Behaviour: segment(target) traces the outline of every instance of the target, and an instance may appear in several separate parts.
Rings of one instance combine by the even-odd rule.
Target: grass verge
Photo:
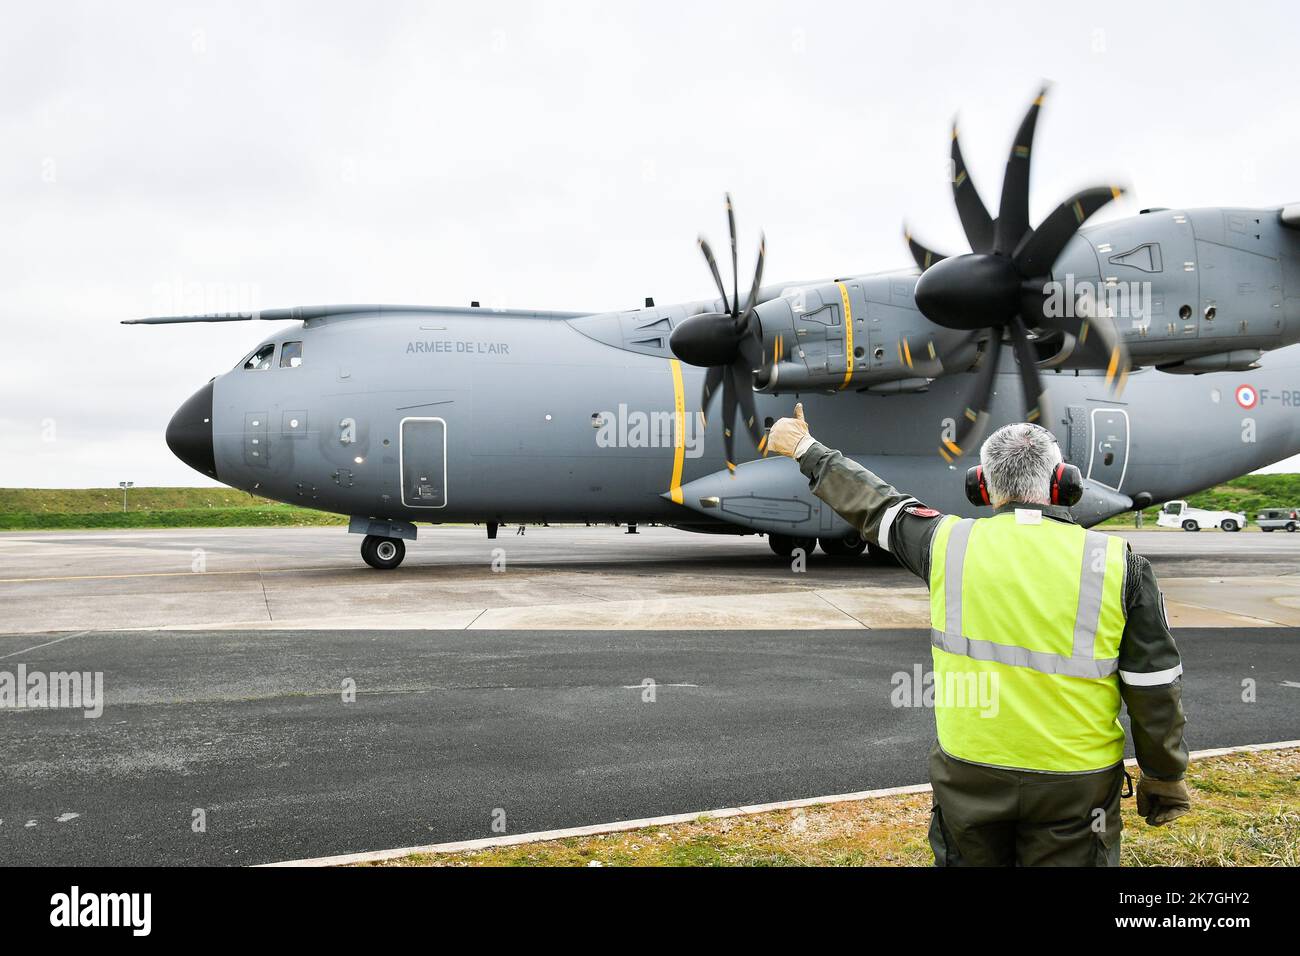
[[[122,510],[122,494],[119,488],[57,489],[0,488],[0,530],[46,530],[208,527],[307,526],[344,524],[346,518],[280,503],[228,488],[141,487],[129,490],[125,514]],[[1249,522],[1261,507],[1300,507],[1300,474],[1247,475],[1190,497],[1193,507],[1246,511]],[[1133,528],[1135,516],[1129,512],[1102,523],[1108,529]],[[1157,506],[1146,510],[1144,528],[1155,529]]]
[[[694,822],[615,833],[446,854],[420,854],[367,865],[400,866],[784,866],[930,865],[933,861],[927,841],[931,795],[920,793],[718,819],[703,816]],[[1125,800],[1122,864],[1132,866],[1300,866],[1300,748],[1214,756],[1193,762],[1187,777],[1195,799],[1193,813],[1162,828],[1149,827],[1137,816],[1133,799]]]
[[[336,525],[346,523],[346,517],[281,503],[228,488],[143,487],[131,489],[127,495],[127,511],[122,510],[123,497],[120,488],[78,489],[0,489],[0,530],[45,530]]]
[[[60,513],[0,512],[0,530],[52,530],[233,527],[342,525],[347,523],[347,517],[283,504],[267,504],[244,507],[181,508],[151,511]]]

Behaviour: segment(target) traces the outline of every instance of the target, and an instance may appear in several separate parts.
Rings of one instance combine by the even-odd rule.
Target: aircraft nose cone
[[[213,400],[213,383],[209,382],[185,402],[174,414],[167,427],[165,436],[167,445],[176,457],[195,470],[209,477],[216,478],[216,472],[212,422]]]

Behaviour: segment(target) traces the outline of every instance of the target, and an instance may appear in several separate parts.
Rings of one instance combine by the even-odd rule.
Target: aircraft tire
[[[803,549],[806,557],[812,554],[816,546],[817,542],[815,538],[804,538],[778,534],[768,534],[768,543],[774,553],[780,557],[790,558],[797,547]]]
[[[856,557],[862,554],[867,548],[867,543],[857,532],[851,532],[845,536],[837,538],[819,538],[818,542],[823,551],[828,555],[836,557]]]
[[[403,561],[405,554],[405,543],[400,539],[369,535],[364,538],[361,547],[361,555],[366,564],[373,568],[380,570],[389,570],[398,567]]]

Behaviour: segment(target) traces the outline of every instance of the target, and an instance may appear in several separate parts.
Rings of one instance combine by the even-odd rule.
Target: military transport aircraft
[[[867,544],[811,493],[793,461],[762,455],[765,428],[801,400],[815,435],[917,497],[943,510],[968,514],[959,462],[989,425],[1028,417],[1054,430],[1066,458],[1084,471],[1086,491],[1074,514],[1085,525],[1155,501],[1177,498],[1300,452],[1300,345],[1300,299],[1300,207],[1161,209],[1080,229],[1085,219],[1120,192],[1111,186],[1079,192],[1033,229],[1028,220],[1029,157],[1041,95],[1025,116],[1008,159],[997,217],[988,212],[970,180],[955,128],[951,146],[954,198],[972,252],[947,258],[906,237],[919,269],[762,285],[763,247],[743,301],[739,282],[735,217],[728,198],[732,284],[728,290],[708,242],[700,242],[719,295],[710,300],[605,313],[347,304],[128,321],[149,324],[260,319],[286,324],[184,403],[167,426],[166,441],[176,456],[206,476],[258,495],[350,516],[365,561],[376,569],[397,567],[419,523],[482,522],[494,538],[499,524],[550,521],[658,523],[701,532],[764,533],[778,555],[819,544],[831,555],[859,555]],[[753,437],[755,452],[737,456],[734,431]],[[722,414],[706,428],[705,414],[719,391]]]

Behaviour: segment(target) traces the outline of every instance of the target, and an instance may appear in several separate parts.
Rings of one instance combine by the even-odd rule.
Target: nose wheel
[[[361,547],[361,554],[364,561],[373,568],[383,570],[394,569],[401,564],[405,556],[405,545],[402,539],[368,535],[363,540]]]

